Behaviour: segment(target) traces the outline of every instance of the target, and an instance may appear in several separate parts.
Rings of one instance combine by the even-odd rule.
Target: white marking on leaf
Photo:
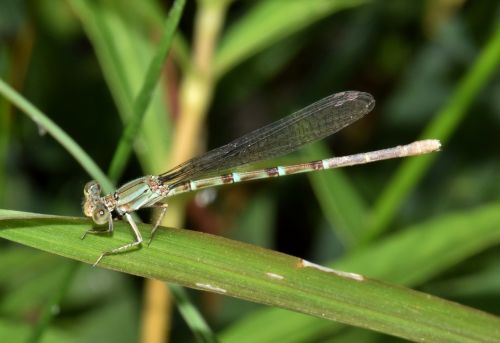
[[[299,266],[306,268],[314,268],[324,272],[331,273],[333,273],[339,276],[356,280],[357,281],[363,281],[364,277],[363,276],[359,274],[341,271],[326,267],[310,262],[306,260],[302,259],[301,261],[301,265]]]
[[[277,274],[269,272],[267,272],[266,275],[271,278],[274,279],[279,280],[283,280],[284,278],[284,276]]]
[[[224,293],[228,292],[224,289],[210,284],[198,283],[196,283],[196,286],[201,288],[205,289],[219,293]]]

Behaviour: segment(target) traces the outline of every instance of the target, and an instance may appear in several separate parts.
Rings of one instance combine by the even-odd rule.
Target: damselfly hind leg
[[[137,226],[132,217],[129,213],[125,213],[124,216],[130,225],[135,237],[134,241],[119,247],[102,253],[97,260],[93,265],[94,267],[101,261],[103,257],[127,251],[135,247],[139,247],[143,240],[142,236]]]
[[[160,213],[153,227],[150,238],[148,242],[148,248],[151,243],[154,237],[154,235],[157,229],[161,223],[166,213],[168,206],[168,204],[166,203],[158,203],[153,207],[159,207],[160,209]]]

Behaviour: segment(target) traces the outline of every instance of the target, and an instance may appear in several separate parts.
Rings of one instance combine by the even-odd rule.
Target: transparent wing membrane
[[[293,152],[304,145],[324,138],[346,127],[361,118],[372,110],[375,104],[375,100],[370,94],[356,91],[347,91],[328,96],[290,115],[241,137],[227,144],[187,161],[159,176],[161,182],[174,186],[188,180],[219,174],[230,169],[254,162],[266,160]]]

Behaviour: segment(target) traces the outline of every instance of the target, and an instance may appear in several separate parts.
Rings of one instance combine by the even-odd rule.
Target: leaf
[[[29,325],[16,323],[11,321],[4,320],[0,320],[0,336],[4,340],[10,342],[25,342],[29,340],[33,328]],[[62,343],[70,341],[75,338],[63,332],[62,330],[50,328],[45,334],[43,341],[46,342],[56,343],[60,342]]]
[[[411,227],[380,242],[375,243],[347,256],[334,264],[335,268],[363,273],[390,282],[407,285],[417,285],[471,256],[500,242],[500,232],[497,224],[500,220],[500,203],[495,203],[488,206],[484,206],[472,211],[446,215]],[[339,332],[343,326],[332,324],[326,325],[324,321],[280,309],[266,309],[254,313],[232,326],[222,334],[223,342],[245,342],[247,337],[260,342],[273,342],[285,340],[289,342],[298,342],[309,341]],[[485,330],[483,341],[487,341],[488,334]],[[261,327],[263,322],[267,323],[266,328]],[[255,333],[249,336],[249,332]]]
[[[310,173],[308,176],[317,198],[320,204],[324,214],[330,224],[340,236],[344,244],[348,246],[355,246],[359,241],[363,235],[363,230],[367,213],[366,205],[360,195],[341,169],[337,169],[318,173]],[[311,160],[323,158],[326,156],[332,156],[327,151],[325,144],[319,143],[305,148]]]
[[[162,74],[163,67],[168,56],[175,31],[181,16],[185,4],[185,0],[176,0],[172,6],[164,26],[163,34],[157,51],[149,64],[145,77],[139,92],[134,102],[132,117],[129,120],[123,132],[114,155],[110,164],[109,175],[111,179],[116,181],[122,174],[127,161],[129,160],[134,140],[141,127],[143,119],[159,80]]]
[[[123,122],[127,122],[132,117],[134,100],[139,91],[144,79],[148,66],[154,55],[154,48],[144,27],[149,27],[140,21],[142,17],[127,12],[134,8],[120,8],[121,4],[117,1],[101,2],[93,2],[78,0],[70,0],[69,4],[80,19],[85,30],[92,44],[113,97]],[[165,162],[169,152],[170,144],[169,140],[170,126],[169,118],[165,115],[166,109],[164,105],[165,101],[162,96],[165,92],[160,85],[154,92],[142,124],[142,128],[138,138],[136,148],[140,147],[138,156],[144,169],[154,173],[162,172],[166,169]],[[162,161],[153,156],[163,156]]]
[[[216,236],[186,230],[168,229],[158,235],[150,247],[119,255],[105,257],[100,266],[136,275],[177,283],[189,287],[213,292],[292,310],[413,340],[450,341],[463,342],[471,340],[500,339],[500,320],[494,316],[422,293],[368,279],[358,274],[346,273],[323,267],[295,257]],[[130,241],[125,223],[117,222],[113,238],[90,236],[81,242],[77,237],[90,226],[87,219],[6,212],[0,211],[0,237],[8,239],[53,253],[89,263],[94,262],[101,252]],[[141,232],[148,226],[140,224]]]

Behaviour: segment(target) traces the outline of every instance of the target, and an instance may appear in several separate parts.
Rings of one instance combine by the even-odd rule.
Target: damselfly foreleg
[[[82,240],[86,237],[87,234],[105,234],[112,233],[113,231],[113,220],[110,215],[110,217],[108,223],[108,229],[106,230],[100,230],[90,229],[85,232],[81,237],[81,241]]]

